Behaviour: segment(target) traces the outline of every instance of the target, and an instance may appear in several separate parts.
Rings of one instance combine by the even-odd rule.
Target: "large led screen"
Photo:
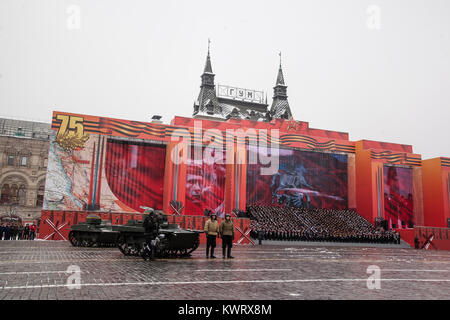
[[[343,209],[347,208],[348,183],[347,178],[347,155],[298,150],[279,149],[279,165],[275,173],[268,175],[262,175],[261,168],[265,166],[259,163],[261,156],[266,153],[265,149],[250,145],[248,152],[247,181],[247,205],[253,204],[287,206],[302,208],[314,208]],[[258,163],[254,163],[256,158]]]
[[[384,196],[385,218],[390,224],[399,227],[401,226],[406,227],[413,226],[413,173],[411,168],[407,168],[390,166],[385,165],[383,169],[384,181]]]
[[[225,178],[225,152],[220,149],[205,147],[196,148],[192,147],[188,156],[186,178],[186,197],[185,214],[190,215],[202,215],[206,209],[216,212],[219,217],[223,216],[224,212]]]

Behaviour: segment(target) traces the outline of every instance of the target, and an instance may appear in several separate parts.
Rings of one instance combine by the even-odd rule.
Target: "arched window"
[[[41,207],[42,207],[43,203],[44,196],[45,190],[45,186],[42,182],[38,188],[37,193],[36,206]]]
[[[26,189],[25,185],[22,184],[19,188],[17,196],[19,205],[25,205],[26,199]]]
[[[0,203],[2,204],[7,203],[9,202],[10,196],[10,189],[9,184],[4,184],[1,189]]]

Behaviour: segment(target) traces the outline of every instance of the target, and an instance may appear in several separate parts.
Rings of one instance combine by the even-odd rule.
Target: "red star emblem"
[[[294,117],[291,117],[287,122],[287,131],[290,131],[291,129],[295,131],[298,131],[300,128],[301,127],[299,123],[292,118]]]

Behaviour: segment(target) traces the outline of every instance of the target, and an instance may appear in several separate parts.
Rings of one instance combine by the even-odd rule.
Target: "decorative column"
[[[233,213],[233,209],[236,209],[245,211],[246,205],[246,189],[247,167],[247,152],[245,144],[239,143],[235,144],[231,144],[227,146],[226,182],[225,183],[225,213]]]
[[[371,150],[363,150],[363,141],[359,141],[355,143],[355,158],[356,180],[356,202],[357,212],[367,220],[373,224],[374,224],[376,217],[384,218],[384,196],[383,167],[383,163],[371,159]]]
[[[186,141],[179,142],[168,142],[166,149],[166,162],[164,179],[163,212],[167,214],[172,214],[177,213],[171,205],[175,201],[181,203],[182,207],[177,211],[181,214],[190,214],[184,212],[185,198],[186,176],[188,145]]]
[[[447,228],[448,227],[448,219],[450,219],[450,158],[435,158],[422,161],[423,200],[424,206],[424,225],[429,226]]]

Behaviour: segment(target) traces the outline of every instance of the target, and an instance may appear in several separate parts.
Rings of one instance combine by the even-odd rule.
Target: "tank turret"
[[[91,247],[93,246],[104,247],[108,247],[115,246],[117,242],[117,238],[119,234],[112,225],[110,221],[102,221],[100,217],[96,215],[90,214],[86,217],[86,222],[81,222],[78,224],[71,226],[71,230],[68,237],[70,242],[73,246]]]

